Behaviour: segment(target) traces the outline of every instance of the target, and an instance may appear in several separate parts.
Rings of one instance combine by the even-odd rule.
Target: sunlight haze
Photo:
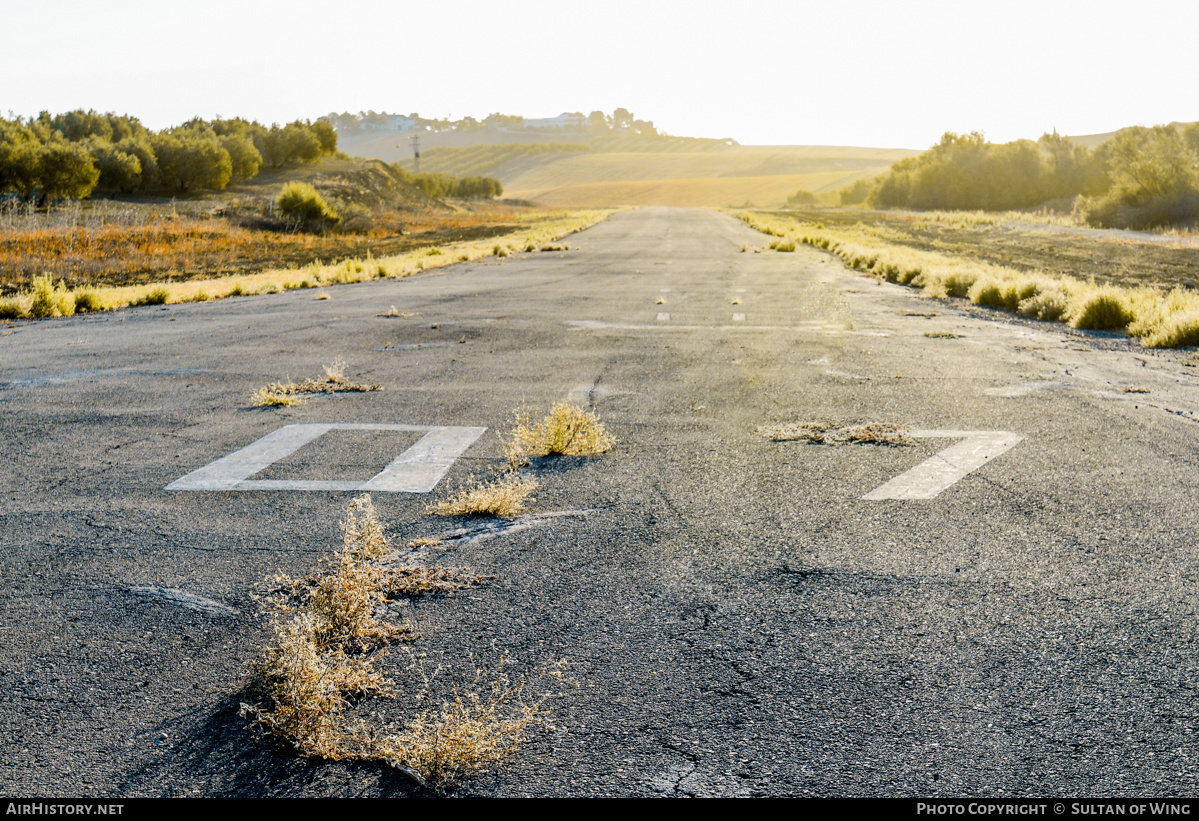
[[[762,2],[692,5],[619,2],[582,6],[547,2],[399,4],[349,0],[340,4],[211,2],[202,6],[132,2],[99,5],[71,0],[0,3],[7,34],[0,111],[23,116],[81,108],[133,114],[155,129],[196,117],[241,116],[266,122],[316,118],[331,111],[374,110],[457,118],[496,112],[534,117],[624,107],[674,136],[732,137],[743,144],[816,144],[925,148],[947,131],[983,131],[992,142],[1035,137],[1046,131],[1083,135],[1133,125],[1199,119],[1176,86],[1193,72],[1191,39],[1199,21],[1199,5],[1158,1],[1118,7],[1084,3],[842,3]]]

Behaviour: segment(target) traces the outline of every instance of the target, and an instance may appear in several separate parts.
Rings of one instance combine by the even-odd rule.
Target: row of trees
[[[503,192],[503,186],[499,180],[491,177],[475,176],[456,177],[450,174],[434,172],[414,173],[407,170],[398,164],[393,164],[392,168],[404,181],[422,191],[425,195],[435,199],[451,197],[474,199],[489,199],[501,196]]]
[[[1032,207],[1049,200],[1085,193],[1098,193],[1106,185],[1102,170],[1088,150],[1057,134],[1046,134],[1036,142],[1022,140],[1004,144],[991,144],[978,132],[961,135],[947,133],[937,145],[922,154],[896,162],[870,193],[868,202],[873,206],[955,210],[973,209],[1004,210]]]
[[[980,133],[962,134],[946,133],[937,145],[917,156],[901,160],[876,180],[857,182],[838,192],[842,205],[865,201],[873,207],[899,207],[923,210],[1012,210],[1034,207],[1054,199],[1077,198],[1077,208],[1090,223],[1105,227],[1147,228],[1199,220],[1199,122],[1180,128],[1168,125],[1126,128],[1091,151],[1055,133],[1043,135],[1037,142],[1023,140],[1002,144],[988,143]]]
[[[135,117],[78,110],[53,116],[46,112],[28,120],[0,118],[0,194],[14,192],[28,202],[87,197],[97,188],[122,193],[165,190],[182,193],[202,189],[224,189],[231,181],[253,179],[263,165],[274,167],[312,161],[337,152],[337,134],[328,123],[300,121],[267,127],[244,119],[191,120],[182,125],[156,132],[149,130]]]

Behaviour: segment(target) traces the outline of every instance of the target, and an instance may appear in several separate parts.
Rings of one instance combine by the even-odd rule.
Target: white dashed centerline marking
[[[325,423],[287,425],[270,433],[244,448],[215,461],[171,483],[165,489],[190,491],[237,490],[361,491],[426,493],[432,490],[456,460],[486,431],[486,427],[464,427],[382,424]],[[383,471],[366,481],[306,480],[253,480],[249,478],[332,430],[366,430],[426,432],[423,437],[393,460]]]
[[[958,438],[964,440],[941,451],[915,467],[861,497],[865,500],[903,500],[932,499],[961,479],[1018,444],[1024,437],[1017,433],[1001,431],[921,430],[909,434],[916,438]]]
[[[658,321],[670,321],[670,313],[663,312],[659,312],[656,317]]]
[[[745,321],[747,315],[743,313],[732,313],[732,321]]]

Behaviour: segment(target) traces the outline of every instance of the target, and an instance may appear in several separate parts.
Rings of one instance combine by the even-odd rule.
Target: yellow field
[[[895,161],[914,152],[899,150],[815,146],[807,147],[733,147],[717,151],[676,153],[642,152],[551,155],[501,170],[506,196],[531,200],[548,206],[581,205],[596,207],[631,205],[723,206],[751,202],[760,206],[781,205],[795,190],[833,191],[860,178],[882,173]]]
[[[617,207],[625,205],[655,205],[707,207],[741,206],[748,202],[759,205],[777,205],[798,189],[817,190],[839,187],[845,177],[844,173],[831,172],[820,174],[711,178],[637,180],[606,182],[587,182],[536,190],[505,191],[507,196],[532,200],[547,207],[561,207],[585,204],[589,207]]]

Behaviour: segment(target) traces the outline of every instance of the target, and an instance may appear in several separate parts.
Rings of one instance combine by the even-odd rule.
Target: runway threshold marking
[[[458,458],[486,431],[486,427],[470,427],[387,424],[323,423],[285,425],[245,447],[184,476],[167,486],[167,490],[200,491],[243,490],[360,491],[426,493],[432,490]],[[253,480],[248,478],[333,430],[363,430],[424,432],[424,436],[400,454],[380,472],[367,481],[321,480]]]
[[[1003,431],[920,430],[909,434],[915,438],[955,438],[963,440],[939,452],[920,464],[862,496],[863,500],[901,500],[932,499],[961,479],[1010,449],[1025,438],[1020,434]]]

